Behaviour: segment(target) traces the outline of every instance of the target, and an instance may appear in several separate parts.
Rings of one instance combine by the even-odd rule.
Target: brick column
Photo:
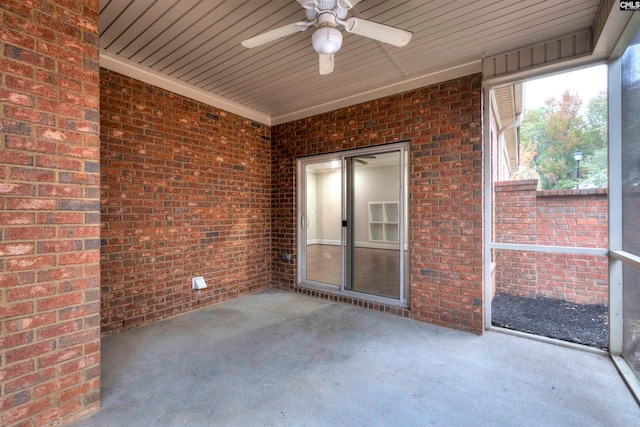
[[[99,409],[100,371],[99,307],[100,294],[99,246],[99,146],[98,1],[56,2],[3,0],[0,4],[0,128],[0,375],[0,426],[62,424]]]

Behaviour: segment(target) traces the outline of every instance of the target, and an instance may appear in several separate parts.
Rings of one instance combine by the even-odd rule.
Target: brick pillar
[[[60,2],[3,0],[0,4],[0,127],[0,396],[0,426],[62,424],[99,409],[100,371],[99,304],[100,297],[99,258],[99,150],[98,1]]]
[[[475,75],[426,87],[427,100],[421,104],[426,129],[412,144],[410,185],[411,201],[410,227],[411,287],[410,309],[414,318],[482,334],[484,327],[483,257],[483,202],[482,97],[481,80]]]

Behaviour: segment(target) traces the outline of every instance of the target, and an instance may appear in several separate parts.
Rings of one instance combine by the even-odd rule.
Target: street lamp
[[[580,163],[583,159],[583,154],[581,151],[577,151],[573,153],[573,156],[576,162],[576,189],[580,188],[579,187],[580,169]]]

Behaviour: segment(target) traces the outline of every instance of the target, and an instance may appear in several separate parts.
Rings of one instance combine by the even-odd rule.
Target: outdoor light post
[[[581,151],[577,151],[573,153],[573,156],[576,162],[576,189],[580,188],[579,187],[580,167],[580,160],[581,162],[583,158],[583,154]]]

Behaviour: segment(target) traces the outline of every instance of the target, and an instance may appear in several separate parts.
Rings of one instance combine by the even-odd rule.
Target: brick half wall
[[[495,241],[501,243],[594,248],[608,248],[608,202],[606,189],[586,189],[537,191],[537,180],[525,180],[495,183]],[[608,304],[608,259],[603,256],[560,254],[518,251],[495,250],[496,272],[496,291],[526,297],[542,296],[584,304]]]

